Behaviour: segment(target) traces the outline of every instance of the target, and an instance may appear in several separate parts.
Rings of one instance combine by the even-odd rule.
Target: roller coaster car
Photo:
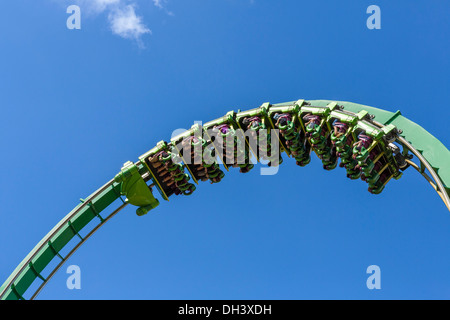
[[[189,130],[171,139],[171,146],[179,155],[184,163],[195,183],[199,181],[209,181],[212,183],[220,182],[224,175],[223,171],[219,167],[215,158],[215,150],[211,143],[205,139],[202,127],[198,124],[194,124]]]
[[[190,153],[186,155],[182,155],[184,161],[195,181],[209,181],[212,183],[219,183],[224,176],[223,171],[219,167],[214,158],[215,152],[207,147],[207,142],[202,138],[198,138],[194,136],[190,136],[183,139],[181,143],[183,152],[184,154],[184,150],[190,150]]]
[[[180,163],[174,163],[173,157],[171,153],[164,150],[154,155],[149,158],[149,161],[158,174],[161,179],[162,177],[162,182],[166,184],[176,195],[182,194],[186,195],[190,195],[195,189],[195,185],[189,183],[190,177],[184,172],[183,167]]]
[[[373,139],[369,136],[363,133],[358,134],[358,139],[353,145],[353,157],[356,161],[357,160],[359,165],[364,165],[365,162],[369,156],[369,147],[372,145]]]
[[[262,122],[262,120],[261,118],[257,116],[252,116],[254,117],[245,117],[242,121],[243,125],[247,126],[244,129],[251,130],[255,133],[259,130],[262,129],[266,129]]]
[[[342,147],[347,144],[348,144],[349,138],[348,134],[349,130],[349,125],[345,123],[337,121],[334,121],[332,125],[333,129],[331,133],[331,138],[332,144],[336,146],[337,147]]]
[[[185,195],[190,195],[195,189],[195,185],[188,182],[190,178],[188,174],[184,173],[184,168],[182,164],[174,161],[174,159],[178,156],[170,151],[168,144],[164,141],[160,141],[155,148],[154,148],[142,157],[141,162],[145,163],[157,186],[166,200],[173,194],[178,195],[182,194]]]
[[[334,121],[332,125],[331,138],[331,142],[336,148],[337,153],[339,157],[346,159],[351,157],[352,153],[353,138],[351,134],[350,126],[348,124],[337,121]]]
[[[335,147],[337,156],[341,159],[340,167],[345,167],[347,172],[347,177],[353,180],[360,178],[361,172],[357,166],[358,162],[353,157],[353,151],[354,137],[352,133],[355,125],[357,124],[358,120],[364,118],[367,114],[352,114],[347,112],[342,108],[338,108],[332,111],[328,117],[327,122],[331,129],[330,138],[332,146]]]
[[[338,157],[336,151],[336,147],[332,144],[330,127],[328,125],[326,121],[330,109],[326,109],[326,110],[322,115],[310,113],[306,113],[302,118],[304,122],[304,126],[306,133],[306,137],[308,137],[312,147],[316,152],[318,156],[322,161],[323,167],[326,170],[331,170],[337,167]]]
[[[268,160],[268,166],[279,166],[283,161],[279,146],[277,151],[271,144],[271,135],[266,124],[266,118],[265,114],[262,110],[256,115],[252,114],[248,116],[238,114],[237,119],[240,128],[244,129],[246,137],[249,136],[247,142],[248,146],[260,162],[261,159]]]
[[[231,124],[223,123],[213,127],[213,131],[221,135],[222,139],[222,145],[221,147],[223,151],[223,158],[225,159],[225,163],[234,167],[239,167],[241,173],[246,173],[250,171],[254,166],[251,162],[249,155],[249,151],[246,144],[245,136],[236,135],[236,131]]]
[[[374,151],[372,151],[369,156],[364,165],[358,165],[360,171],[366,176],[368,176],[372,171],[373,170],[377,171],[377,170],[381,169],[380,167],[383,160],[376,160],[376,156],[380,154]]]
[[[377,174],[378,177],[374,180],[376,180],[375,182],[369,181],[369,186],[368,191],[373,194],[377,194],[381,193],[384,189],[387,183],[392,176],[391,174],[387,172],[383,172],[383,173],[379,175]]]
[[[211,141],[216,151],[216,155],[220,158],[225,168],[228,170],[228,167],[239,167],[241,173],[249,172],[254,166],[251,162],[249,156],[249,151],[245,146],[246,140],[242,133],[236,134],[236,130],[239,128],[236,122],[236,112],[230,111],[224,116],[215,120],[208,122],[203,125],[203,130],[209,141]]]
[[[272,146],[271,143],[272,138],[270,133],[264,121],[259,117],[255,116],[253,117],[246,117],[242,120],[242,124],[247,126],[246,134],[249,134],[252,141],[247,144],[250,149],[252,145],[256,147],[256,150],[251,149],[255,155],[260,162],[261,159],[268,160],[268,166],[277,166],[284,162],[281,156],[280,148]]]
[[[336,109],[331,111],[327,120],[328,124],[331,129],[330,138],[332,144],[336,149],[337,156],[341,158],[340,167],[345,167],[347,171],[347,177],[351,179],[356,179],[360,178],[369,184],[369,191],[373,193],[380,193],[388,181],[392,178],[398,179],[402,173],[398,172],[400,168],[407,165],[397,146],[393,144],[398,136],[398,131],[396,127],[392,125],[388,125],[383,127],[377,127],[372,121],[373,117],[368,112],[363,110],[357,113],[350,113],[343,109]]]
[[[311,114],[307,114],[302,118],[305,122],[306,134],[307,137],[311,138],[312,143],[315,144],[320,143],[320,140],[317,140],[321,137],[326,133],[322,125],[322,120],[320,116]]]
[[[398,179],[401,175],[400,168],[406,168],[405,162],[401,155],[397,146],[393,143],[398,135],[398,131],[394,126],[390,125],[380,128],[375,128],[369,123],[362,121],[354,130],[357,140],[354,144],[353,149],[353,158],[358,161],[358,167],[361,172],[361,179],[367,182],[369,185],[368,191],[375,194],[381,193],[391,178]]]
[[[296,124],[296,122],[292,114],[288,113],[275,113],[273,116],[274,124],[275,128],[280,129],[280,134],[283,139],[286,148],[296,161],[296,164],[300,166],[304,166],[308,164],[311,160],[310,155],[310,146],[307,142],[305,133],[301,129],[300,124]]]

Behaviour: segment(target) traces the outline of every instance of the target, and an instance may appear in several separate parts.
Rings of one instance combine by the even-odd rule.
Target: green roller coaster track
[[[248,172],[253,166],[249,159],[250,151],[259,159],[264,156],[262,149],[273,166],[283,161],[279,154],[284,152],[300,166],[308,165],[312,152],[317,155],[327,170],[335,168],[340,158],[340,166],[345,167],[349,178],[365,180],[369,186],[369,192],[380,193],[391,178],[398,179],[409,166],[418,171],[430,184],[450,211],[450,151],[437,139],[420,126],[401,115],[400,111],[391,112],[351,102],[320,100],[299,100],[277,104],[265,103],[259,107],[248,111],[228,112],[225,116],[206,123],[202,126],[195,125],[184,133],[171,139],[169,143],[162,141],[135,162],[127,162],[115,177],[85,199],[62,219],[34,248],[17,267],[0,288],[0,300],[21,300],[26,295],[34,299],[57,271],[90,236],[128,204],[138,207],[136,213],[141,216],[158,206],[159,202],[152,192],[156,188],[164,200],[175,194],[189,195],[194,192],[199,181],[219,182],[224,175],[217,162],[211,161],[218,158],[228,172],[230,166],[240,168],[240,172]],[[225,146],[233,148],[234,156],[243,158],[243,162],[227,162],[229,154],[224,153],[223,145],[211,136],[211,130],[224,137],[244,127],[251,129],[257,134],[275,130],[279,142],[277,151],[274,145],[267,144],[258,151],[253,149],[248,136],[244,137],[248,148],[237,148],[239,141],[234,139]],[[186,144],[203,153],[203,159],[198,159],[196,152],[189,154],[182,150]],[[43,271],[53,260],[58,262],[48,275],[42,275]],[[68,246],[74,238],[80,240],[72,247]],[[35,287],[35,281],[40,281],[33,292],[29,292],[31,286]],[[61,252],[63,248],[70,251],[64,257]],[[174,154],[182,161],[175,161]],[[111,211],[108,215],[103,214],[106,210]],[[87,232],[84,237],[80,231]],[[116,200],[122,201],[117,206]]]

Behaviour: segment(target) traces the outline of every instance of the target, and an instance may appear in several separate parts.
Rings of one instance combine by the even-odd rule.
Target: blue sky
[[[399,110],[450,147],[448,124],[450,93],[449,1],[425,1],[293,1],[247,0],[87,1],[17,0],[2,2],[0,13],[0,83],[2,172],[0,222],[0,282],[3,282],[37,242],[79,202],[115,175],[126,160],[134,161],[161,140],[169,140],[173,129],[190,127],[196,121],[210,121],[232,110],[257,107],[264,102],[276,103],[301,99],[322,99],[350,101],[393,111]],[[261,176],[256,169],[245,176],[231,169],[220,184],[202,183],[191,197],[175,197],[144,217],[137,217],[131,207],[124,209],[81,247],[38,296],[43,299],[450,299],[449,251],[450,214],[438,196],[420,175],[410,168],[399,181],[391,181],[381,195],[369,195],[365,182],[346,179],[344,169],[325,171],[316,157],[303,169],[287,158],[275,176]],[[366,267],[377,264],[381,270],[381,290],[370,290],[366,286]],[[73,3],[81,7],[81,30],[68,30],[66,8]],[[73,263],[81,268],[81,290],[68,290],[66,268]],[[366,7],[374,4],[381,8],[381,30],[368,30]]]

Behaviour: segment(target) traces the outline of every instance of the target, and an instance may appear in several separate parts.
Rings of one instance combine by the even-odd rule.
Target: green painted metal
[[[402,116],[400,111],[392,112],[372,107],[345,101],[317,100],[298,100],[276,104],[265,103],[259,107],[247,111],[229,112],[224,116],[206,123],[202,127],[195,125],[187,132],[172,139],[170,145],[161,140],[156,146],[141,156],[137,163],[127,162],[113,179],[85,199],[60,221],[35,247],[24,259],[0,288],[0,299],[22,299],[30,286],[38,279],[42,282],[40,289],[47,283],[58,267],[47,276],[42,273],[53,259],[61,260],[59,266],[94,232],[107,221],[112,215],[105,218],[101,214],[122,196],[126,197],[124,204],[115,210],[114,214],[128,203],[138,207],[136,212],[140,217],[160,204],[153,194],[151,187],[155,186],[164,200],[168,200],[172,194],[189,194],[195,190],[195,185],[186,183],[190,176],[184,173],[185,167],[197,185],[199,180],[217,182],[223,177],[223,172],[215,166],[211,166],[203,161],[197,165],[203,167],[210,176],[195,175],[197,167],[174,162],[174,153],[179,153],[185,162],[188,155],[183,155],[177,145],[193,135],[199,140],[192,143],[200,146],[203,153],[206,147],[210,153],[223,159],[224,155],[217,151],[223,146],[213,144],[207,132],[218,126],[225,125],[231,130],[243,129],[247,126],[256,131],[275,129],[279,129],[280,151],[295,159],[300,167],[309,163],[309,154],[313,151],[321,158],[325,169],[330,170],[336,166],[338,156],[347,167],[347,176],[352,179],[358,179],[364,175],[373,193],[380,193],[391,177],[397,179],[401,176],[400,169],[404,170],[407,166],[400,167],[391,145],[394,141],[404,147],[400,155],[406,158],[411,151],[421,163],[415,168],[434,186],[450,211],[450,151],[436,138],[419,125]],[[384,184],[377,184],[381,171],[374,171],[374,163],[384,156],[385,165],[381,170],[388,170],[391,176]],[[353,147],[362,131],[373,139],[369,146],[360,149]],[[333,130],[333,123],[336,119],[348,125],[349,129],[344,136],[336,136]],[[60,253],[75,236],[81,241],[66,257]],[[301,117],[308,114],[320,116],[320,123],[308,126]],[[89,223],[98,219],[96,226],[84,237],[80,234]],[[375,148],[381,153],[376,159],[366,161],[369,151]],[[152,166],[149,160],[156,155],[158,156],[159,166]],[[287,115],[288,122],[278,123],[276,116]],[[330,142],[340,155],[330,155]],[[250,162],[243,165],[231,165],[240,168],[251,167]],[[170,185],[166,183],[166,179],[173,179],[177,183]],[[424,173],[428,169],[434,181]],[[362,168],[359,172],[354,171],[357,165]],[[151,186],[146,185],[148,181],[154,182]],[[228,166],[222,160],[224,166],[228,171]],[[228,133],[219,133],[225,137]],[[250,145],[247,136],[245,142]],[[258,119],[249,120],[252,116]]]
[[[120,197],[120,184],[111,181],[95,192],[76,207],[68,214],[46,235],[24,259],[0,288],[0,297],[2,300],[13,299],[21,299],[24,295],[26,291],[32,284],[36,278],[46,281],[41,274],[48,264],[55,258],[64,260],[65,258],[61,256],[60,252],[72,239],[75,236],[79,237],[79,233],[94,219],[99,219],[100,224],[102,218],[99,214],[112,203]]]
[[[137,215],[141,216],[144,215],[159,205],[159,201],[154,197],[152,192],[145,182],[138,170],[138,167],[133,162],[128,161],[124,165],[121,170],[121,172],[116,175],[114,179],[117,183],[121,183],[121,188],[120,193],[124,196],[126,196],[126,202],[138,207],[139,207],[136,211]]]

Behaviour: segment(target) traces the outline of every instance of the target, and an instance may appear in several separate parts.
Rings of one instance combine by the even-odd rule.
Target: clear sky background
[[[127,160],[134,161],[161,140],[169,140],[173,129],[190,127],[196,121],[208,122],[232,110],[254,108],[265,102],[276,103],[301,99],[322,99],[350,101],[392,111],[401,110],[403,115],[421,125],[449,147],[450,55],[450,2],[446,0],[424,1],[377,1],[171,0],[93,1],[11,0],[2,2],[0,13],[0,129],[2,177],[0,187],[0,280],[1,284],[41,238],[83,198],[112,178]],[[81,247],[38,296],[45,299],[450,299],[450,213],[428,183],[411,167],[399,181],[391,181],[381,195],[370,195],[365,182],[348,180],[343,169],[324,171],[316,156],[304,169],[287,157],[276,176],[260,176],[258,168],[245,175],[231,169],[220,184],[201,183],[192,197],[175,196],[144,217],[136,216],[131,206],[118,214]],[[81,9],[81,30],[68,30],[66,7],[77,3]],[[66,268],[73,263],[81,268],[81,290],[68,290]],[[366,7],[374,4],[381,8],[381,30],[368,30]],[[366,267],[377,264],[381,269],[381,290],[368,290]]]

